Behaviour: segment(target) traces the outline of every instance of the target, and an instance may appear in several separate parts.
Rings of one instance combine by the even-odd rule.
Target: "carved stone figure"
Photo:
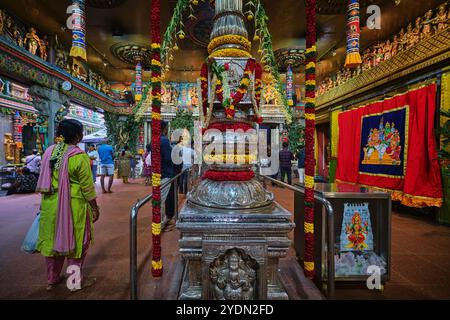
[[[431,8],[425,15],[422,24],[423,26],[422,31],[420,35],[420,40],[425,39],[431,36],[432,36],[433,32],[433,26],[432,28],[433,18],[433,11]]]
[[[214,260],[209,269],[210,280],[213,286],[214,297],[218,300],[251,300],[255,299],[255,287],[257,262],[250,257],[241,250],[237,249],[231,249],[222,256]]]
[[[409,23],[407,27],[406,34],[405,32],[406,44],[405,49],[407,49],[413,46],[414,45],[415,37],[414,33],[413,32],[413,28],[412,23]]]
[[[8,161],[13,161],[15,158],[15,154],[16,144],[15,144],[11,133],[5,133],[4,136],[4,144],[5,160]]]
[[[32,27],[30,27],[29,31],[25,36],[24,40],[24,44],[27,49],[31,54],[36,55],[36,53],[40,43],[40,39],[36,33],[36,30]]]
[[[48,55],[48,47],[49,41],[48,43],[48,38],[45,34],[41,40],[40,38],[39,47],[39,54],[42,60],[47,61]]]
[[[440,6],[439,5],[438,11],[436,17],[432,20],[434,20],[433,23],[437,32],[441,31],[447,28],[448,26],[448,22],[450,19],[450,10],[448,13],[447,10],[447,3],[445,3]]]
[[[419,16],[416,20],[414,29],[413,29],[412,33],[411,41],[410,45],[411,47],[417,44],[420,40],[421,31],[422,27],[422,20]]]

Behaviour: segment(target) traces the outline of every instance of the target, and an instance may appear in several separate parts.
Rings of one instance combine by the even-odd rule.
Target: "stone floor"
[[[129,211],[135,200],[148,194],[150,190],[139,180],[125,186],[120,182],[115,183],[112,194],[99,194],[98,201],[102,212],[100,220],[95,226],[95,242],[89,252],[85,266],[86,274],[97,277],[97,284],[73,295],[62,285],[48,294],[45,290],[46,274],[43,256],[37,255],[29,255],[20,251],[20,246],[26,232],[39,208],[39,195],[17,195],[0,198],[0,299],[129,299]],[[392,280],[386,284],[384,292],[372,292],[361,286],[338,286],[336,297],[342,299],[450,299],[450,229],[407,214],[394,213],[392,224]],[[182,265],[179,258],[177,242],[179,235],[176,230],[163,234],[163,244],[165,276],[157,280],[151,277],[149,262],[151,258],[151,207],[145,207],[138,218],[139,276],[139,296],[143,298],[160,299],[173,299],[178,291],[178,281],[173,276],[181,274]],[[275,187],[276,200],[292,212],[293,208],[293,194],[289,191]],[[287,285],[293,292],[296,287],[305,286],[305,279],[291,277]],[[294,263],[292,256],[290,261],[285,260],[284,265]]]

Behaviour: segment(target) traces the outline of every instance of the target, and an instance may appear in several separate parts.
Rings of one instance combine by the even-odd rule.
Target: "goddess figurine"
[[[425,15],[423,20],[422,25],[423,25],[422,32],[420,35],[420,40],[425,39],[431,36],[432,36],[433,32],[432,24],[433,20],[433,10],[430,9]]]
[[[389,60],[391,58],[392,54],[392,45],[390,41],[391,40],[387,40],[387,41],[383,47],[384,61]]]
[[[40,40],[37,34],[36,35],[36,31],[32,26],[29,30],[29,31],[25,36],[24,40],[24,44],[27,48],[27,49],[31,54],[36,55],[37,50],[40,43]]]
[[[47,61],[48,55],[47,50],[48,44],[49,44],[47,39],[48,39],[46,35],[45,34],[41,40],[40,38],[39,46],[39,50],[40,56],[42,60]]]
[[[447,13],[447,3],[445,3],[440,6],[439,5],[438,11],[436,16],[433,20],[433,22],[436,26],[435,27],[437,31],[438,32],[443,30],[447,28],[448,26],[448,22],[450,19],[450,12]]]
[[[412,23],[409,23],[407,27],[407,30],[405,35],[406,41],[406,45],[405,49],[407,49],[411,48],[414,44],[415,35],[413,33],[413,28]]]

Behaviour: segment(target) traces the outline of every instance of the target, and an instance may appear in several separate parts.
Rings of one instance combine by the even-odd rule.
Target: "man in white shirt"
[[[41,157],[39,154],[37,149],[33,149],[32,154],[26,157],[25,162],[25,167],[27,167],[33,175],[34,174],[37,178],[39,175],[40,171]]]
[[[89,145],[88,153],[87,153],[91,161],[91,167],[94,183],[96,182],[96,178],[97,170],[98,165],[99,155],[94,145]]]

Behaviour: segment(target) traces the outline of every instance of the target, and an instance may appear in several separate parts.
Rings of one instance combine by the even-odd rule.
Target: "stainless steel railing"
[[[132,208],[130,214],[130,284],[131,286],[130,291],[131,300],[137,300],[138,298],[137,291],[138,293],[138,283],[137,278],[138,274],[137,267],[137,219],[140,209],[152,200],[152,193],[141,200],[137,201]],[[190,173],[191,169],[188,169],[183,171],[161,186],[161,189],[169,185],[173,184],[175,196],[174,199],[174,204],[175,218],[179,217],[178,216],[178,178],[186,172]],[[188,185],[189,187],[189,180]]]
[[[327,257],[327,299],[334,299],[335,291],[334,252],[335,239],[334,224],[334,211],[331,203],[325,198],[317,194],[314,195],[316,201],[320,202],[324,207],[327,213],[327,228],[328,234]],[[301,194],[304,194],[304,191],[300,189],[293,186],[270,177],[258,174],[258,176],[262,178]]]

